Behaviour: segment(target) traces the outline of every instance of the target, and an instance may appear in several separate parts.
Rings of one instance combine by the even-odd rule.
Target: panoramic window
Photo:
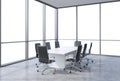
[[[81,44],[87,43],[88,45],[89,48],[89,44],[92,42],[93,44],[92,49],[92,53],[95,54],[99,54],[99,4],[94,4],[96,5],[92,5],[82,6],[78,7],[78,39],[83,43]]]
[[[33,0],[29,0],[29,57],[35,57],[36,56],[35,47],[35,43],[41,43],[42,45],[42,42],[41,42],[43,39],[43,24],[41,23],[43,23],[42,19],[43,21],[42,13],[43,9],[43,5],[42,4],[37,2],[38,1]]]
[[[1,64],[5,64],[13,62],[20,60],[26,59],[25,58],[25,42],[24,44],[25,38],[25,0],[3,0],[1,1],[2,3],[1,7],[2,12],[1,15],[2,13],[1,25],[2,23],[1,28],[2,26],[1,30],[2,28],[1,32],[2,30],[1,35],[2,43],[1,47],[2,45],[1,50],[1,62],[2,60]]]
[[[76,38],[76,7],[72,7],[68,8],[65,8],[59,9],[59,15],[58,22],[59,20],[58,29],[58,34],[59,40],[66,42],[67,43],[62,43],[61,41],[61,45],[65,46],[70,45],[72,45],[73,47],[74,43],[74,42]],[[72,44],[67,42],[71,42],[72,40]]]
[[[120,44],[120,30],[119,32],[120,26],[120,22],[119,24],[120,20],[120,12],[119,10],[120,6],[120,2],[114,2],[110,3],[106,3],[101,5],[101,11],[102,9],[101,13],[102,11],[101,17],[102,21],[101,24],[102,22],[101,27],[102,27],[101,30],[102,31],[101,34],[101,39],[102,37],[101,41],[102,40],[101,44],[102,48],[101,46],[102,51],[101,49],[102,54],[109,55],[119,55],[120,57],[120,50],[119,52]]]

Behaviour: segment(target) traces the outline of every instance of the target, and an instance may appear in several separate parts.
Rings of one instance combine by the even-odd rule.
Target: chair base
[[[49,67],[48,64],[46,68],[45,66],[44,68],[41,72],[42,75],[44,75],[44,72],[49,69],[53,69],[54,70],[53,73],[54,75],[56,73],[56,69],[52,67]],[[39,65],[35,65],[37,66],[37,72],[40,72],[39,67]]]

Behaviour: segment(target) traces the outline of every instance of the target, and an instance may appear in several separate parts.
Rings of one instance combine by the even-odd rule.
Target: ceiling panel
[[[111,2],[120,1],[120,0],[35,0],[38,1],[47,5],[51,6],[55,8],[63,8],[67,7],[78,6],[92,4],[102,3]]]

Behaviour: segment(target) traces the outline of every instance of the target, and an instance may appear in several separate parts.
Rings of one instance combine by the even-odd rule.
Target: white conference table
[[[68,56],[68,55],[76,53],[77,47],[60,47],[62,48],[57,48],[49,50],[48,49],[49,57],[53,56],[51,57],[55,57],[55,59],[56,67],[59,68],[64,69],[65,68],[65,64],[66,56]]]

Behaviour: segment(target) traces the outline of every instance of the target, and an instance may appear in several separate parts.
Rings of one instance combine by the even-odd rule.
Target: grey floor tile
[[[36,72],[36,68],[35,64],[37,61],[37,59],[34,59],[19,63],[4,67],[0,68],[0,81],[120,81],[120,76],[119,78],[120,72],[120,58],[118,57],[112,57],[102,56],[92,55],[87,58],[89,58],[94,60],[94,63],[90,63],[82,72],[75,71],[74,70],[71,74],[62,70],[57,70],[55,75],[52,74],[52,70],[48,70],[45,75],[41,75],[41,72]]]

